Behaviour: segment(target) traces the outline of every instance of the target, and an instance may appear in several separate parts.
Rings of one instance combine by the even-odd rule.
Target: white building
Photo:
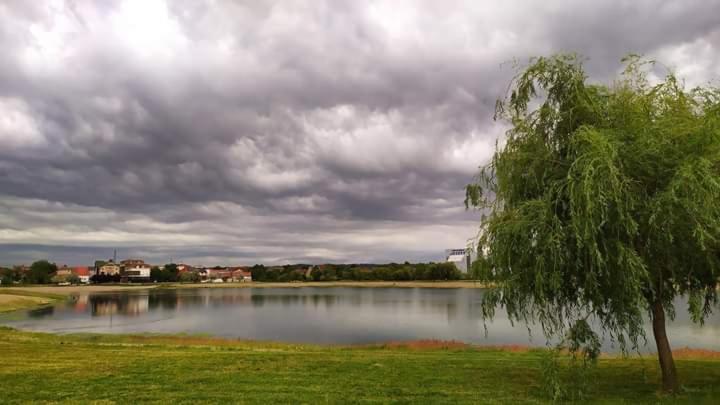
[[[454,263],[457,268],[462,272],[467,274],[473,262],[472,258],[471,253],[468,249],[449,249],[445,251],[445,261],[448,262]]]
[[[137,264],[129,268],[126,268],[124,274],[128,279],[128,281],[146,281],[150,279],[151,269],[150,265],[144,264]]]

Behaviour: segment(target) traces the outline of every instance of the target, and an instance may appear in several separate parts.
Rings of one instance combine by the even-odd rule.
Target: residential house
[[[237,267],[232,270],[232,281],[237,282],[252,282],[252,276],[251,272],[249,268],[243,267]]]
[[[150,281],[151,269],[150,265],[142,263],[143,264],[136,264],[131,267],[126,267],[124,271],[124,275],[129,282],[145,282]]]
[[[121,267],[112,260],[109,260],[109,261],[102,265],[99,269],[98,274],[111,275],[119,275],[121,271]]]
[[[179,264],[177,265],[178,273],[182,273],[196,271],[198,270],[194,267],[190,265],[184,264]]]
[[[122,260],[120,263],[121,267],[122,267],[126,269],[132,268],[139,265],[145,265],[145,264],[144,260],[138,259],[125,259],[127,260]]]
[[[85,284],[89,284],[91,275],[90,269],[86,266],[77,266],[72,269],[74,275],[78,277],[80,282],[81,283]]]
[[[203,268],[198,271],[198,274],[201,280],[208,280],[209,276],[209,272],[207,268]]]
[[[60,276],[65,277],[70,276],[74,273],[72,268],[67,266],[68,265],[63,265],[62,267],[57,269],[56,274],[56,276]]]
[[[204,269],[205,271],[206,278],[212,280],[221,280],[226,281],[232,279],[232,270],[225,268],[219,268],[208,268]]]

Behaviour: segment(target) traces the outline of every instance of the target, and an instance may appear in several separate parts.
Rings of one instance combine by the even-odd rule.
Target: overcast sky
[[[370,262],[439,260],[446,248],[463,247],[476,232],[480,214],[463,210],[463,189],[480,165],[486,163],[505,128],[491,119],[495,100],[504,94],[513,71],[508,62],[561,51],[582,53],[592,80],[607,81],[618,72],[620,57],[631,52],[646,54],[673,68],[692,85],[720,78],[720,1],[338,1],[47,1],[5,0],[0,5],[0,265],[46,258],[66,264],[87,264],[118,251],[119,258],[141,257],[152,263],[234,264],[314,262]]]

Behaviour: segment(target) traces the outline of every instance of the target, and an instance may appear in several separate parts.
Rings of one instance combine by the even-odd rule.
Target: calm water
[[[502,311],[498,311],[496,319],[487,325],[489,334],[485,335],[480,309],[483,289],[372,288],[209,288],[174,290],[154,290],[82,295],[71,301],[44,309],[19,312],[0,316],[0,323],[18,328],[62,333],[81,332],[121,333],[135,332],[207,334],[229,338],[333,344],[353,344],[422,339],[456,340],[479,344],[526,344],[542,346],[546,341],[537,331],[531,338],[525,325],[511,326]],[[692,324],[688,318],[684,301],[680,299],[676,302],[678,317],[669,327],[670,343],[676,348],[687,346],[720,350],[720,317],[716,314],[702,327]],[[649,348],[654,350],[651,332],[648,328]],[[613,347],[606,343],[603,350],[614,351]]]

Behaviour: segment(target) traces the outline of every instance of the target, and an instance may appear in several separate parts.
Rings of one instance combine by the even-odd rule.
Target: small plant
[[[567,400],[574,401],[583,400],[587,398],[591,388],[591,377],[592,371],[597,364],[601,345],[598,337],[584,318],[575,322],[567,332],[564,339],[542,357],[541,366],[541,376],[543,390],[547,397],[555,401]],[[565,365],[560,361],[564,358],[569,359]]]

